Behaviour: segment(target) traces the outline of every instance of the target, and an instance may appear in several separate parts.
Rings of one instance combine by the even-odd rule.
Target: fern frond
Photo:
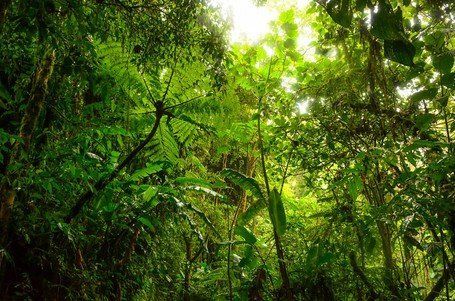
[[[171,123],[174,135],[175,135],[177,141],[183,145],[187,145],[194,139],[196,132],[197,134],[196,126],[193,124],[179,118],[173,118]]]
[[[157,72],[149,72],[145,73],[140,71],[137,65],[132,62],[132,58],[119,43],[109,43],[105,44],[100,44],[96,47],[101,63],[101,68],[107,75],[111,76],[122,89],[133,101],[137,106],[150,106],[150,97],[157,97],[161,87],[160,81]]]
[[[150,154],[155,161],[163,160],[175,164],[179,157],[179,148],[177,143],[174,137],[172,130],[169,125],[166,121],[162,121],[159,127],[155,136],[150,143]]]

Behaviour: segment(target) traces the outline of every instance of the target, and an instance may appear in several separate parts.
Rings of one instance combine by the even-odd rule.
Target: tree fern
[[[176,163],[179,157],[179,148],[174,136],[172,129],[165,119],[161,123],[156,135],[152,140],[150,144],[150,150],[149,154],[154,160],[152,161],[164,160],[174,164]]]
[[[172,118],[162,122],[156,136],[152,141],[149,154],[156,160],[166,160],[175,164],[179,156],[178,142],[183,146],[187,146],[196,135],[199,128],[206,132],[212,132],[213,128],[203,123],[194,121],[194,117],[185,114],[187,109],[196,106],[201,113],[206,101],[201,98],[191,104],[179,105],[186,101],[179,98],[187,99],[192,96],[187,93],[200,93],[195,91],[201,90],[195,88],[198,84],[198,79],[187,74],[196,75],[200,78],[204,74],[200,71],[195,71],[187,72],[188,67],[181,70],[177,70],[175,76],[179,78],[170,82],[171,87],[169,99],[165,100],[168,107],[177,106],[178,110]],[[106,44],[98,44],[97,49],[101,63],[101,68],[108,76],[112,77],[133,102],[136,106],[135,111],[142,114],[153,111],[152,100],[162,99],[162,86],[161,82],[169,80],[170,69],[163,69],[160,73],[159,71],[149,72],[141,72],[138,66],[132,62],[132,58],[119,43],[108,43]],[[190,112],[190,114],[196,116],[197,112]],[[203,105],[195,105],[200,102]]]
[[[101,63],[101,68],[107,75],[111,76],[136,105],[141,107],[143,106],[151,108],[151,97],[159,98],[158,94],[161,89],[161,83],[157,72],[151,72],[149,69],[146,73],[140,71],[137,65],[133,63],[131,54],[127,53],[123,47],[118,43],[108,43],[106,44],[99,44],[96,49]]]

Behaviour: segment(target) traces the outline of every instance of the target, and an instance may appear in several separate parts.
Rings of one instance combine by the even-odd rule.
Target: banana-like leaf
[[[242,237],[246,242],[250,244],[254,244],[257,240],[255,236],[250,230],[243,226],[236,226],[234,230],[234,233]]]
[[[175,197],[174,196],[170,196],[173,201],[175,202],[177,206],[181,208],[185,208],[188,210],[192,211],[197,214],[218,238],[221,238],[221,236],[215,227],[205,214],[204,212],[203,212],[198,208],[192,204],[184,202],[183,202]]]
[[[201,246],[203,246],[205,252],[208,253],[208,250],[206,242],[205,242],[202,234],[197,227],[197,226],[194,222],[189,215],[184,212],[181,212],[180,215],[181,216],[187,221],[192,231],[198,239],[201,244]]]
[[[208,181],[202,179],[191,177],[179,177],[174,180],[174,181],[176,184],[183,185],[187,185],[185,184],[191,185],[195,185],[204,187],[209,188],[213,187],[212,186]]]
[[[227,178],[233,182],[235,184],[241,187],[242,189],[250,191],[253,195],[254,196],[260,200],[265,202],[265,199],[259,186],[259,185],[255,179],[247,176],[241,173],[231,169],[224,169],[221,173],[222,176]]]
[[[285,233],[286,229],[286,217],[284,208],[282,200],[280,195],[276,188],[275,188],[271,191],[270,195],[269,204],[269,210],[270,218],[275,229],[278,234],[279,235],[283,235]]]
[[[207,188],[199,186],[193,185],[195,186],[189,186],[185,187],[185,190],[192,190],[198,192],[202,192],[204,193],[220,199],[223,200],[225,199],[225,196],[218,193],[217,192]]]
[[[238,225],[244,225],[247,223],[264,208],[268,205],[258,183],[254,178],[248,177],[241,173],[231,169],[224,169],[221,173],[221,175],[229,179],[235,184],[239,186],[243,189],[251,192],[258,200],[253,204],[243,213],[239,216],[238,221]]]
[[[246,211],[239,215],[238,220],[238,224],[240,225],[244,225],[246,224],[253,218],[263,209],[267,206],[266,202],[262,200],[258,200],[249,207]]]

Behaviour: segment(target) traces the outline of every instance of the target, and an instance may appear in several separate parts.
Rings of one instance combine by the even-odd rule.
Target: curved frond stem
[[[166,110],[175,108],[181,106],[182,106],[198,99],[200,99],[205,97],[208,95],[199,95],[197,96],[196,96],[183,102],[170,106],[165,108]]]

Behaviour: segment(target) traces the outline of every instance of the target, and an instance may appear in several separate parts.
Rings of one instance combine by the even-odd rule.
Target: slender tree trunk
[[[354,272],[361,280],[368,289],[369,293],[369,300],[375,300],[379,296],[374,287],[369,280],[362,269],[358,266],[356,258],[356,257],[353,251],[349,255],[350,262],[351,266],[352,267]]]
[[[256,161],[257,159],[255,156],[251,155],[249,153],[246,155],[245,174],[247,177],[251,177],[253,176],[256,165]],[[242,193],[241,204],[241,212],[245,212],[245,211],[247,207],[247,196],[246,192],[244,192]]]
[[[280,274],[282,281],[282,286],[280,292],[282,296],[283,300],[294,300],[293,294],[291,290],[290,280],[288,274],[285,260],[284,251],[282,247],[281,240],[274,226],[273,229],[274,239],[278,260]],[[267,199],[270,203],[270,187],[266,168],[265,163],[265,152],[263,146],[262,134],[261,129],[261,120],[260,116],[262,112],[262,96],[258,102],[258,119],[257,124],[258,140],[259,148],[261,156],[261,162],[267,194]],[[271,64],[268,71],[270,75],[270,70]]]
[[[228,289],[229,287],[229,300],[232,301],[233,299],[233,288],[232,281],[231,264],[232,266],[231,259],[232,247],[233,247],[231,243],[233,239],[234,230],[235,224],[236,226],[238,216],[242,205],[242,201],[239,201],[235,210],[231,225],[230,225],[228,238],[229,240],[228,250],[227,263]],[[243,192],[242,197],[243,199],[243,195],[247,196],[245,192]]]
[[[444,269],[443,273],[433,287],[430,292],[424,300],[425,301],[432,301],[436,299],[440,294],[444,288],[444,287],[449,281],[452,277],[450,272],[455,266],[454,262],[451,262],[448,267],[448,268]]]
[[[399,298],[399,287],[397,286],[397,282],[395,278],[395,267],[390,229],[388,225],[384,221],[379,218],[375,221],[380,235],[382,250],[384,258],[384,268],[385,272],[384,276],[386,285],[394,297],[395,298]],[[385,204],[383,189],[381,184],[381,180],[379,166],[377,163],[374,169],[375,169],[375,173],[371,179],[369,185],[364,181],[364,193],[371,206],[377,207]]]
[[[25,159],[28,155],[32,141],[32,136],[36,126],[38,118],[45,103],[49,79],[52,74],[55,61],[55,52],[51,51],[46,53],[45,57],[35,73],[32,83],[32,89],[29,97],[24,115],[21,121],[19,135],[23,143],[16,142],[12,145],[9,160],[6,165],[13,163],[19,163]],[[1,195],[0,198],[0,225],[1,229],[0,240],[0,245],[4,246],[7,241],[8,232],[8,228],[12,210],[16,196],[15,190],[11,183],[13,183],[18,174],[8,174],[7,167],[0,188]],[[0,267],[2,260],[2,255],[0,255]]]
[[[189,237],[184,236],[185,245],[186,263],[184,278],[183,296],[183,300],[186,301],[190,301],[190,282],[191,272],[192,258],[191,252],[192,254],[191,245],[191,241]]]
[[[0,29],[5,21],[6,17],[7,10],[12,1],[13,0],[4,0],[0,1]]]
[[[382,248],[384,259],[385,275],[385,279],[386,283],[390,290],[394,295],[396,297],[398,297],[399,293],[398,287],[396,286],[394,274],[394,270],[395,266],[394,264],[392,247],[391,242],[390,232],[389,228],[383,221],[377,220],[376,222],[379,232],[381,239]]]
[[[281,240],[278,234],[274,228],[274,234],[275,244],[278,260],[280,273],[282,280],[283,284],[282,285],[282,289],[285,296],[286,300],[293,300],[290,283],[290,279],[289,278],[285,261],[285,257],[283,248],[281,242]]]

